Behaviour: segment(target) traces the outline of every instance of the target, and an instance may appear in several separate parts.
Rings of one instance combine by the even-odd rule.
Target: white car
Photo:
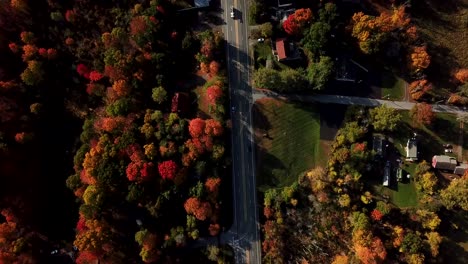
[[[260,43],[262,43],[266,40],[263,38],[259,38],[256,40]]]
[[[230,11],[231,9],[230,14],[231,18],[235,18],[235,15],[234,8],[232,5],[231,7]]]

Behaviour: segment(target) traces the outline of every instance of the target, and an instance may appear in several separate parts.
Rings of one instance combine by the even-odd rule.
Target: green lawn
[[[275,188],[287,186],[293,183],[297,179],[300,174],[313,167],[317,163],[319,153],[320,125],[320,119],[319,114],[314,106],[306,106],[269,99],[264,99],[256,102],[254,106],[254,121],[257,138],[257,182],[260,190],[263,191],[269,188]],[[268,133],[268,137],[263,137],[263,133]]]
[[[374,190],[382,195],[388,196],[393,204],[401,208],[414,207],[418,207],[418,193],[416,189],[414,181],[410,180],[410,181],[406,180],[406,175],[410,174],[413,178],[416,166],[416,163],[405,162],[402,168],[404,181],[396,183],[396,186],[391,186],[392,188],[382,186],[380,182],[374,183]],[[396,180],[396,175],[394,174],[391,176]]]
[[[267,43],[268,41],[261,43],[257,43],[254,45],[254,49],[255,67],[257,69],[263,67],[265,67],[266,60],[270,58],[273,59],[272,51],[271,46]]]
[[[399,100],[403,99],[405,91],[405,81],[402,79],[396,76],[391,72],[387,71],[382,73],[382,80],[381,84],[382,88],[382,97],[388,98],[392,100]]]
[[[411,183],[398,183],[398,187],[397,191],[391,191],[391,195],[390,196],[394,204],[401,208],[410,207],[416,207],[418,204],[418,200],[417,191],[415,187],[415,185],[413,181],[409,182]]]

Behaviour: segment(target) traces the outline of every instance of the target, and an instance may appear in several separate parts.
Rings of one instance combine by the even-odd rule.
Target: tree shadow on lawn
[[[440,234],[447,237],[449,239],[444,239],[441,245],[440,251],[446,263],[468,263],[468,253],[467,249],[462,247],[459,243],[467,243],[468,234],[467,230],[468,226],[468,216],[465,212],[461,211],[447,211],[446,209],[442,209],[439,215],[442,221],[440,227]]]
[[[458,122],[453,122],[447,119],[443,118],[436,118],[433,122],[432,127],[429,126],[428,129],[432,131],[444,141],[444,143],[449,143],[453,144],[457,143],[459,132]]]
[[[252,107],[252,115],[254,122],[254,127],[257,129],[261,130],[260,132],[264,133],[268,133],[268,131],[272,128],[271,124],[268,119],[268,117],[262,112],[268,110],[261,104],[255,103]]]
[[[342,124],[345,117],[345,113],[347,109],[347,105],[327,104],[322,104],[319,106],[320,122],[320,139],[323,140],[333,141],[338,131]]]
[[[257,160],[256,165],[257,163],[257,184],[259,187],[263,186],[280,187],[282,182],[279,171],[284,171],[287,169],[284,165],[282,161],[273,155],[268,152],[268,150],[257,145],[256,154]]]

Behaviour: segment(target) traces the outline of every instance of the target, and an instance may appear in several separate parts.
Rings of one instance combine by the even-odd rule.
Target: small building
[[[401,182],[402,180],[402,176],[403,172],[402,168],[399,167],[397,170],[396,175],[398,182]]]
[[[413,162],[418,160],[417,142],[416,139],[412,138],[407,141],[407,144],[405,148],[406,152],[406,160],[409,161]]]
[[[454,171],[458,164],[456,159],[453,157],[448,156],[444,155],[434,155],[432,159],[432,167],[436,169],[440,169],[445,170]]]
[[[383,186],[389,186],[390,181],[390,177],[391,167],[389,164],[387,164],[384,169]]]
[[[172,112],[177,113],[180,115],[183,115],[187,113],[189,109],[190,103],[188,94],[183,92],[178,92],[176,93],[175,93],[172,99],[171,110]]]
[[[461,175],[463,175],[468,168],[468,164],[466,163],[462,163],[457,166],[456,166],[454,170],[454,174]]]
[[[300,53],[294,43],[286,40],[285,38],[276,40],[274,49],[272,52],[276,59],[281,62],[282,61],[293,60],[300,59]]]

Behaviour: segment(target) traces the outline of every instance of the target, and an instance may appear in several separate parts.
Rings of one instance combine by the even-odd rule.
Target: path
[[[280,94],[272,91],[255,89],[253,92],[253,97],[254,101],[264,98],[274,98],[286,100],[315,103],[329,103],[334,104],[359,105],[373,107],[381,105],[385,105],[392,108],[402,110],[411,110],[415,104],[415,103],[403,101],[396,101],[376,99],[360,97],[336,95],[309,95],[287,94]],[[434,112],[439,112],[450,113],[459,115],[467,112],[463,108],[455,106],[438,104],[433,104],[432,106]]]

